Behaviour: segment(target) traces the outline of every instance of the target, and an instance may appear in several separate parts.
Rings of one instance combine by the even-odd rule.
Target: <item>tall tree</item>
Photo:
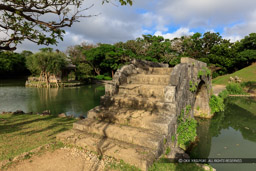
[[[48,49],[48,51],[45,49],[41,50],[41,51],[29,56],[29,57],[26,58],[26,65],[29,70],[34,74],[36,75],[40,74],[39,81],[40,84],[40,81],[46,82],[47,86],[49,86],[49,79],[51,75],[55,76],[60,74],[62,69],[66,66],[67,61],[66,58],[67,58],[65,54],[60,52],[52,52],[51,49]]]
[[[90,17],[93,15],[82,15],[81,12],[90,9],[93,5],[90,6],[84,9],[81,9],[82,3],[85,0],[0,0],[0,31],[6,35],[0,39],[0,50],[15,50],[17,44],[21,43],[23,40],[27,39],[37,44],[42,44],[46,45],[53,44],[57,44],[57,39],[63,40],[63,36],[65,32],[62,28],[67,27],[71,27],[74,22],[78,22],[80,17]],[[123,5],[132,4],[132,0],[118,0]],[[110,2],[110,0],[102,0],[102,3],[106,3]]]

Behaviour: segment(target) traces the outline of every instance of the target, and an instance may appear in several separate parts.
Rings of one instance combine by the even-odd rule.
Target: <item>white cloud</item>
[[[250,13],[250,14],[243,23],[239,23],[231,27],[226,27],[224,28],[223,37],[231,39],[231,41],[234,41],[242,39],[245,36],[253,32],[256,32],[256,10]]]
[[[158,5],[157,12],[158,14],[168,16],[170,21],[181,24],[182,26],[197,27],[214,27],[225,24],[224,25],[232,23],[238,20],[241,20],[248,15],[249,12],[255,9],[256,4],[256,0],[197,0],[162,0]]]
[[[102,5],[101,1],[89,0],[85,0],[83,6],[87,7],[94,3],[94,7],[85,12],[85,14],[101,14],[95,17],[85,18],[81,18],[79,23],[75,23],[71,28],[64,28],[68,33],[64,38],[64,42],[60,42],[57,48],[65,50],[69,45],[79,44],[83,41],[88,41],[91,43],[112,43],[134,39],[141,36],[143,34],[150,34],[161,35],[169,39],[182,36],[194,34],[189,30],[202,31],[211,31],[224,29],[222,36],[232,40],[236,40],[252,32],[255,32],[256,24],[256,0],[172,0],[164,0],[158,1],[154,0],[142,1],[134,1],[133,6],[121,6],[117,7],[111,4],[106,4]],[[37,45],[26,42],[18,47],[21,49],[28,48],[32,48],[36,49]],[[179,29],[172,33],[168,33],[169,28],[173,26]],[[235,23],[241,23],[235,25],[229,26]],[[118,4],[118,1],[112,1],[117,4]]]
[[[154,36],[155,35],[158,36],[162,36],[166,39],[170,39],[170,40],[174,38],[179,38],[183,36],[187,36],[192,35],[195,33],[193,32],[189,32],[191,31],[187,28],[179,28],[179,29],[172,33],[168,33],[164,34],[160,31],[155,32]]]

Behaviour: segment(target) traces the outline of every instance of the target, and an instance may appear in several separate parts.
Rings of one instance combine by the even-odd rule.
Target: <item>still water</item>
[[[72,115],[77,117],[81,115],[86,116],[87,111],[98,105],[100,101],[100,96],[104,95],[104,85],[90,85],[78,87],[62,88],[32,88],[24,87],[25,83],[25,79],[15,80],[0,80],[0,112],[6,111],[10,111],[23,110],[24,112],[28,112],[39,113],[45,110],[50,110],[51,114],[57,115],[61,113],[65,113],[68,115]]]
[[[254,158],[256,161],[256,99],[251,98],[237,97],[231,97],[226,100],[225,111],[217,114],[210,120],[198,120],[199,124],[197,131],[199,141],[190,153],[190,156],[194,158]],[[219,171],[256,171],[256,164],[215,164],[211,163],[211,165]]]

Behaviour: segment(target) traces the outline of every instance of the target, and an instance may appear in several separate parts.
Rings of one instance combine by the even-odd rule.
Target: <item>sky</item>
[[[84,18],[80,18],[80,22],[75,23],[69,28],[63,28],[66,32],[63,41],[59,40],[58,46],[49,46],[54,49],[58,49],[62,51],[66,51],[67,47],[77,45],[83,42],[95,44],[100,43],[106,43],[113,44],[117,42],[131,40],[140,37],[144,34],[159,35],[169,39],[193,34],[197,32],[204,33],[209,31],[212,32],[219,32],[222,37],[234,41],[242,39],[245,36],[253,32],[256,32],[256,0],[133,0],[133,6],[120,6],[117,0],[112,0],[111,3],[105,3],[102,5],[102,0],[84,0],[82,8],[87,8],[93,4],[94,6],[88,10],[84,11],[82,15],[96,15],[98,16]],[[29,41],[25,41],[17,47],[17,52],[21,52],[23,50],[29,50],[35,52],[40,48],[45,47],[46,46],[39,46]]]

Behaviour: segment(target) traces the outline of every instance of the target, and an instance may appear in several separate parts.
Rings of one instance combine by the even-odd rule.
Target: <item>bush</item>
[[[191,110],[191,106],[187,106],[186,109],[185,114],[183,110],[178,118],[178,125],[177,129],[178,137],[178,143],[181,148],[186,149],[189,144],[194,141],[197,135],[196,131],[197,125],[197,121],[189,116],[189,111]]]
[[[103,80],[104,79],[104,75],[98,75],[94,77],[95,79],[99,80]]]
[[[225,89],[226,90],[221,91],[218,96],[223,99],[227,98],[229,96],[229,92]]]
[[[224,111],[224,99],[220,97],[213,95],[212,95],[210,99],[209,104],[211,109],[211,113],[214,113]]]
[[[104,76],[104,80],[111,80],[113,79],[109,76]]]
[[[234,94],[232,95],[237,94],[246,94],[243,89],[241,85],[238,83],[231,83],[227,85],[226,88],[229,93],[230,94]]]

